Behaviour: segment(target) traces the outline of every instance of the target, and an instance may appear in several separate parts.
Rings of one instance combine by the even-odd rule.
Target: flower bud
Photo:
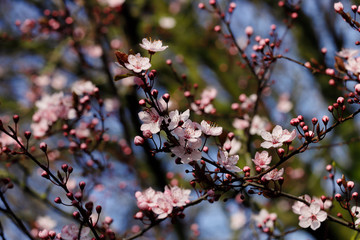
[[[354,192],[352,195],[352,198],[356,200],[358,199],[358,192]]]
[[[342,97],[338,97],[337,102],[339,105],[345,104],[344,103],[345,99]]]
[[[342,197],[341,194],[337,193],[336,195],[335,193],[335,198],[337,201],[341,201]]]
[[[329,121],[329,117],[327,116],[323,116],[322,120],[325,125],[327,125]]]
[[[84,181],[81,181],[79,184],[80,189],[83,190],[85,188],[86,184]]]
[[[165,102],[168,103],[170,98],[170,94],[169,93],[165,93],[162,97]]]
[[[248,166],[244,166],[243,169],[244,172],[250,172],[251,168]]]
[[[339,177],[336,181],[336,183],[340,186],[342,183],[342,179],[340,178]]]
[[[16,123],[20,122],[19,121],[19,115],[14,115],[13,117],[13,121]]]
[[[45,152],[47,151],[47,144],[45,142],[41,142],[39,146],[42,151]]]
[[[352,181],[348,181],[347,184],[347,188],[351,191],[354,187],[354,182]]]
[[[143,145],[145,140],[140,136],[135,136],[134,140],[134,144],[137,146],[139,146]]]
[[[26,139],[30,139],[31,135],[31,132],[29,131],[25,131],[24,135]]]
[[[58,204],[62,203],[62,201],[60,197],[56,197],[54,200],[54,202]]]

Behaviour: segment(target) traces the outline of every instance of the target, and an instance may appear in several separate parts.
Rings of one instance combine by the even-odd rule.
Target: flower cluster
[[[151,188],[146,189],[143,193],[139,191],[134,194],[137,199],[137,207],[144,212],[149,212],[151,211],[156,214],[158,219],[163,219],[167,217],[172,213],[174,208],[178,207],[182,207],[189,203],[189,198],[191,191],[186,189],[182,189],[177,186],[170,187],[166,186],[164,192],[156,191]],[[140,211],[137,215],[138,217],[142,217],[143,215]]]
[[[300,215],[299,218],[299,226],[303,228],[311,227],[312,230],[315,230],[320,227],[321,223],[321,222],[325,221],[327,217],[327,213],[323,210],[329,209],[332,205],[332,202],[329,200],[323,200],[319,198],[314,197],[312,200],[310,196],[306,195],[304,196],[303,197],[304,201],[309,204],[306,204],[303,202],[298,201],[293,204],[292,209],[294,213]]]

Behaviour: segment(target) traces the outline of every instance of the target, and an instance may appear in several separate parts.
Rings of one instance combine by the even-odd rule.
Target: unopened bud
[[[134,144],[137,146],[139,146],[143,145],[145,140],[140,136],[135,136],[134,140]]]

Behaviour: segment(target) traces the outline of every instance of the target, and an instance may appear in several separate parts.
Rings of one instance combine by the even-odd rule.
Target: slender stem
[[[11,220],[20,228],[23,233],[29,237],[29,239],[34,240],[35,240],[28,230],[27,229],[23,222],[22,222],[20,218],[18,218],[14,212],[12,210],[6,200],[4,196],[2,191],[0,191],[0,198],[2,201],[6,209],[6,213],[9,215]]]

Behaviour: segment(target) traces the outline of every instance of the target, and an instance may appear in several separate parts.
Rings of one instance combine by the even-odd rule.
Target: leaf
[[[118,81],[131,76],[135,76],[132,74],[119,74],[121,75],[117,75],[114,77],[114,81]]]

